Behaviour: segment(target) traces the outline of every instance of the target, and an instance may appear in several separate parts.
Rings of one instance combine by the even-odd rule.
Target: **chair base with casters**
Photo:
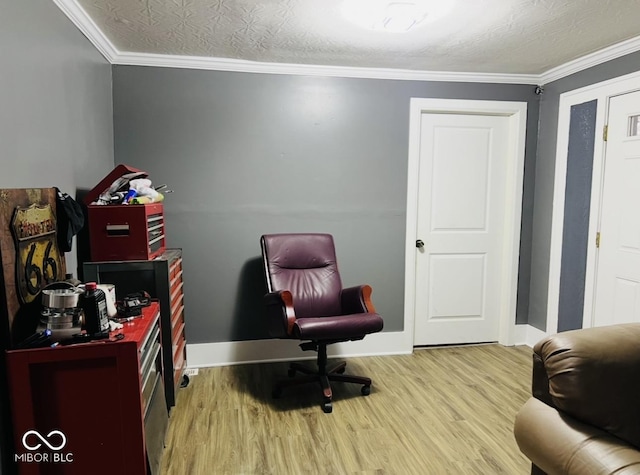
[[[370,394],[372,380],[367,377],[344,374],[346,367],[346,362],[341,362],[327,370],[327,342],[307,342],[300,345],[303,350],[315,350],[318,352],[317,361],[318,370],[315,370],[299,363],[291,363],[288,372],[289,379],[284,379],[277,382],[274,386],[272,394],[273,398],[279,398],[282,394],[284,389],[288,387],[315,382],[319,383],[322,390],[323,400],[322,408],[325,413],[331,413],[333,408],[332,405],[332,390],[330,381],[338,381],[358,384],[362,384],[361,394],[366,396]],[[297,372],[303,373],[303,376],[295,377]]]
[[[366,377],[344,375],[346,362],[327,369],[327,345],[341,342],[362,340],[368,334],[382,331],[383,321],[376,311],[371,300],[372,288],[367,285],[343,288],[337,266],[333,238],[328,234],[309,233],[304,234],[275,234],[262,236],[261,243],[267,290],[264,300],[267,312],[269,335],[275,338],[294,339],[304,342],[299,345],[305,351],[317,351],[317,371],[296,363],[290,365],[289,378],[276,383],[273,390],[273,397],[279,397],[285,388],[308,383],[318,383],[322,391],[324,413],[332,412],[332,397],[331,380],[359,384],[363,395],[370,395],[372,380]]]

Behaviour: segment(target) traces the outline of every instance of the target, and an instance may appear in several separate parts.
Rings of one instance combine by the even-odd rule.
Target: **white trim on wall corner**
[[[187,359],[189,368],[223,366],[241,364],[310,359],[316,359],[316,352],[303,352],[298,346],[299,340],[272,339],[262,340],[192,344],[187,344]],[[409,335],[404,332],[382,332],[368,335],[363,340],[338,343],[328,346],[328,357],[354,357],[388,355],[411,354],[413,350],[412,341]]]
[[[640,50],[640,36],[619,43],[576,59],[540,74],[482,73],[434,71],[313,65],[259,62],[235,59],[151,54],[118,51],[112,43],[93,21],[76,0],[52,0],[92,43],[111,64],[226,71],[273,74],[303,75],[336,77],[399,80],[496,83],[543,85],[605,62]]]
[[[72,22],[89,40],[105,58],[108,62],[112,64],[115,57],[120,54],[116,48],[85,11],[76,0],[52,0]]]
[[[534,75],[431,71],[357,67],[336,66],[258,62],[228,58],[221,58],[165,55],[123,52],[114,57],[112,64],[211,70],[253,73],[298,75],[374,79],[430,81],[494,83],[523,84],[537,84],[538,76]]]
[[[540,84],[546,84],[570,75],[625,55],[640,51],[640,36],[638,36],[613,45],[603,49],[568,62],[560,66],[551,69],[540,75]]]

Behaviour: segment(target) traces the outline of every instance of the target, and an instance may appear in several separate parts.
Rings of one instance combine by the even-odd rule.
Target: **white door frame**
[[[635,91],[640,89],[640,71],[560,94],[558,122],[552,219],[546,332],[548,335],[557,333],[558,319],[564,214],[569,132],[571,106],[597,100],[596,125],[596,136],[594,150],[587,249],[583,317],[582,328],[592,327],[593,310],[597,264],[597,254],[595,244],[596,236],[599,226],[599,218],[603,180],[603,171],[605,148],[601,135],[608,116],[608,99],[613,96]]]
[[[410,106],[409,148],[408,167],[405,257],[404,330],[410,334],[412,343],[415,338],[416,241],[417,235],[419,170],[421,118],[423,113],[445,113],[495,115],[509,117],[510,140],[509,147],[513,160],[509,162],[507,173],[506,196],[505,235],[502,295],[501,300],[499,342],[504,345],[515,345],[515,323],[522,202],[522,194],[527,111],[527,102],[467,100],[411,98]]]

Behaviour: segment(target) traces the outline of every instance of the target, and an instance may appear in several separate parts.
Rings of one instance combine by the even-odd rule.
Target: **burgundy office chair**
[[[273,397],[279,397],[285,387],[317,381],[323,390],[323,409],[326,414],[332,412],[332,393],[330,381],[340,381],[362,384],[361,394],[370,395],[371,378],[345,375],[345,361],[327,370],[327,345],[343,341],[363,339],[365,335],[383,330],[383,320],[376,312],[370,299],[371,287],[367,285],[343,289],[337,266],[333,238],[328,234],[273,234],[261,236],[262,253],[268,292],[265,297],[270,335],[277,338],[308,340],[300,344],[302,350],[317,350],[317,371],[297,363],[292,363],[288,372],[289,378],[276,383],[273,390]],[[296,372],[304,373],[301,377],[294,378]]]

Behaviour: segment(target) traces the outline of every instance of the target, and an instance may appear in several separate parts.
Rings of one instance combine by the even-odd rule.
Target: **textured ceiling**
[[[236,59],[273,63],[307,64],[335,66],[407,69],[421,71],[438,71],[515,74],[539,74],[590,53],[640,35],[640,0],[442,0],[438,3],[454,3],[449,13],[431,22],[427,20],[414,30],[403,34],[367,30],[350,23],[342,13],[342,0],[76,0],[103,33],[120,52],[145,53]]]

